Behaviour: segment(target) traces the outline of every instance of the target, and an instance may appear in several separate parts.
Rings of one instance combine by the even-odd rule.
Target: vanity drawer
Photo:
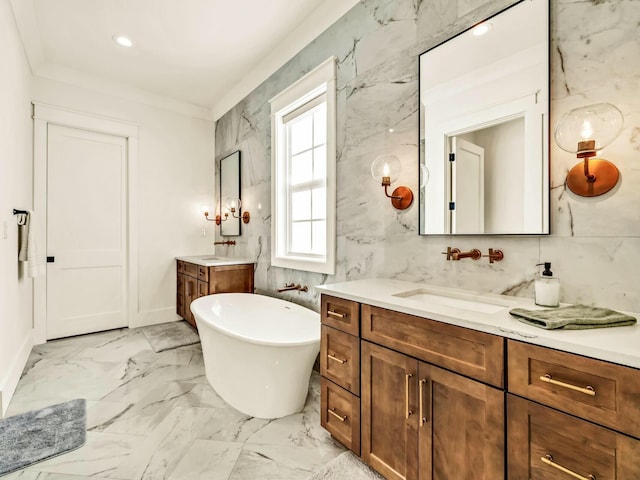
[[[515,341],[508,340],[508,391],[594,422],[640,438],[640,371],[635,369],[577,355]]]
[[[184,273],[189,276],[196,278],[197,278],[198,272],[198,265],[191,263],[185,262],[184,265]]]
[[[362,305],[362,338],[393,349],[458,373],[501,388],[504,383],[504,338],[411,315],[396,312],[368,305]]]
[[[357,395],[360,393],[360,343],[359,338],[327,326],[322,324],[321,332],[320,372],[322,376],[326,377],[342,387]]]
[[[508,479],[513,480],[553,480],[577,478],[587,480],[637,480],[640,476],[640,441],[512,395],[508,395],[507,412],[507,421],[508,453],[507,457]]]
[[[321,295],[321,319],[322,323],[355,336],[359,336],[359,313],[360,307],[359,303],[325,295]]]
[[[321,378],[321,424],[334,438],[352,451],[357,455],[360,455],[360,399],[325,378]]]
[[[197,266],[197,275],[198,279],[204,281],[204,282],[208,282],[209,276],[209,268],[204,266]]]
[[[179,273],[183,273],[184,271],[184,264],[185,262],[178,260],[177,263],[177,272]]]

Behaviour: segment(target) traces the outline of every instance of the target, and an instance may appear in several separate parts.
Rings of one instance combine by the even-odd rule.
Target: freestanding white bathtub
[[[227,293],[201,297],[192,302],[190,307],[196,319],[202,345],[206,376],[212,387],[225,401],[238,410],[250,416],[262,418],[278,418],[301,411],[305,403],[312,368],[320,347],[320,314],[299,305],[271,297],[246,293]]]

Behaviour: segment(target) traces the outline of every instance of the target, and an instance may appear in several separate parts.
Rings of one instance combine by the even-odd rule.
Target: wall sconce
[[[403,186],[396,187],[390,196],[387,189],[391,184],[396,181],[401,170],[400,160],[394,155],[381,155],[374,160],[371,166],[371,172],[374,179],[378,180],[384,188],[385,194],[388,198],[391,198],[392,205],[397,209],[402,210],[407,209],[413,203],[413,193],[410,188]]]
[[[228,211],[224,213],[224,218],[220,215],[216,215],[215,219],[209,219],[208,214],[207,210],[203,213],[207,221],[215,221],[216,225],[220,225],[224,221],[228,220],[230,212],[232,217],[238,219],[242,219],[243,223],[248,224],[250,221],[250,213],[247,211],[243,212],[242,215],[236,215],[236,211],[240,212],[242,203],[240,199],[236,200],[231,200],[227,207],[226,207]]]
[[[574,109],[566,113],[557,124],[554,134],[555,140],[559,147],[568,152],[576,154],[577,158],[583,159],[583,163],[576,164],[569,172],[566,179],[566,186],[577,195],[589,197],[601,195],[611,190],[617,184],[619,177],[619,172],[616,166],[607,160],[593,157],[616,139],[622,130],[623,122],[623,115],[617,107],[608,103],[598,103]]]

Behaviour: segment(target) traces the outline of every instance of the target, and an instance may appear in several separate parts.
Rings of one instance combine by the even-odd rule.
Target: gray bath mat
[[[346,451],[327,464],[323,468],[307,480],[343,480],[347,479],[352,480],[384,480],[384,478],[359,460],[352,452]]]
[[[42,461],[76,449],[84,445],[86,438],[86,403],[84,399],[74,400],[0,420],[0,476],[26,467],[34,463]]]
[[[145,327],[141,329],[153,349],[157,353],[162,351],[192,344],[199,343],[200,339],[196,331],[184,320],[179,322],[172,322]]]

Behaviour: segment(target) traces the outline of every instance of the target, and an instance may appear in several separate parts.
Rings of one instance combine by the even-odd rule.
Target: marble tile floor
[[[87,398],[87,443],[79,449],[6,476],[1,480],[75,480],[105,478],[116,480],[205,480],[304,480],[345,450],[319,426],[319,375],[313,372],[306,404],[301,413],[274,420],[266,420],[249,417],[230,407],[215,392],[206,381],[200,344],[154,353],[140,329],[121,329],[53,341],[34,347],[6,415],[14,415],[76,398]]]

